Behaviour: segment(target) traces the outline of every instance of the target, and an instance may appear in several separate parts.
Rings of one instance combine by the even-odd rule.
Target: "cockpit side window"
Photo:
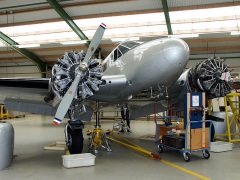
[[[116,50],[115,48],[114,55],[114,61],[116,61],[120,56],[121,58],[122,54],[119,50],[118,47]]]

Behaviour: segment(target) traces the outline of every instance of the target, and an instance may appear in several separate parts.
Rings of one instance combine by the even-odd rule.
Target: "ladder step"
[[[236,110],[240,110],[240,106],[239,108],[235,107],[233,108]]]
[[[240,103],[240,101],[232,101],[230,102],[236,103]]]

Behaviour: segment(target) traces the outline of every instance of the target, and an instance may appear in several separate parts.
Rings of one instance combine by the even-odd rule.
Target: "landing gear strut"
[[[100,118],[99,103],[97,100],[96,105],[96,124],[94,129],[93,130],[89,139],[89,151],[91,152],[98,153],[98,148],[101,147],[105,149],[109,152],[111,152],[112,151],[110,146],[106,137],[106,133],[101,129],[100,120]]]

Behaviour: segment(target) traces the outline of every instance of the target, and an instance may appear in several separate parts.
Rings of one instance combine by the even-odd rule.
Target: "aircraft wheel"
[[[72,129],[69,127],[67,127],[68,141],[69,139],[68,147],[70,154],[78,154],[82,153],[83,147],[83,139],[84,141],[82,129]]]
[[[158,152],[159,154],[163,152],[163,146],[159,145],[158,146]]]

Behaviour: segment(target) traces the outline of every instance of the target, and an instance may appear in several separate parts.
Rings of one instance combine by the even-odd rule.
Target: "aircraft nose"
[[[186,42],[180,39],[171,38],[164,43],[163,54],[165,61],[171,66],[179,69],[179,68],[183,69],[186,65],[188,61],[189,57],[189,48]]]

